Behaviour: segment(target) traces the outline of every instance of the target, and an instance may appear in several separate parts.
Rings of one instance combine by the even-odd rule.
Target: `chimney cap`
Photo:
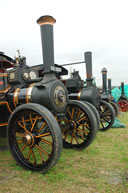
[[[4,55],[4,52],[0,51],[0,54]]]
[[[103,68],[101,72],[102,74],[106,74],[107,72],[107,68]]]
[[[37,21],[38,24],[41,25],[49,24],[52,25],[55,23],[56,23],[56,21],[53,17],[48,15],[43,15],[45,16],[41,16]]]

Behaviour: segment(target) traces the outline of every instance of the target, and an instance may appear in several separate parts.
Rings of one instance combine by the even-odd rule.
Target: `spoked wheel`
[[[109,103],[113,106],[115,113],[116,118],[119,114],[119,106],[115,103],[113,102]]]
[[[128,102],[124,100],[119,100],[118,103],[120,110],[121,111],[126,112],[128,109]]]
[[[105,131],[109,129],[110,129],[114,122],[115,118],[115,113],[113,108],[112,105],[105,101],[101,100],[100,103],[100,129],[101,131]]]
[[[99,129],[100,125],[100,116],[98,111],[95,106],[90,103],[86,101],[82,101],[89,106],[93,112],[96,118],[97,122],[97,129]]]
[[[42,106],[37,104],[25,104],[16,108],[10,117],[8,127],[8,141],[10,150],[17,163],[21,165],[23,168],[32,170],[37,171],[46,172],[52,167],[55,165],[60,156],[62,148],[62,144],[61,131],[59,126],[57,122],[54,117],[49,110]]]
[[[62,130],[63,142],[64,147],[67,148],[73,148],[79,150],[86,148],[87,146],[91,144],[94,139],[96,135],[97,129],[97,122],[95,117],[92,111],[87,104],[82,103],[84,102],[78,101],[70,101],[67,108],[66,112],[66,116],[64,120],[60,121],[60,126]]]

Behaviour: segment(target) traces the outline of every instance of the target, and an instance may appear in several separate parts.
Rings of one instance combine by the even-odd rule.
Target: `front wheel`
[[[111,128],[114,122],[115,118],[115,113],[113,108],[112,105],[105,101],[101,100],[100,103],[100,111],[99,109],[100,117],[100,130],[102,131],[106,131]]]
[[[66,110],[66,114],[65,119],[64,119],[60,121],[60,125],[62,132],[63,142],[63,146],[66,148],[76,149],[79,150],[83,149],[87,147],[92,143],[95,138],[97,131],[97,122],[95,116],[93,112],[88,105],[81,101],[77,101],[73,100],[74,101],[69,101],[69,103]]]
[[[42,106],[37,104],[33,104],[29,103],[31,104],[25,104],[18,107],[14,110],[9,119],[8,130],[8,141],[10,150],[17,163],[23,167],[23,168],[35,171],[40,171],[43,173],[47,172],[47,171],[55,165],[59,158],[61,153],[62,147],[62,141],[60,128],[57,122],[52,114],[49,110]]]

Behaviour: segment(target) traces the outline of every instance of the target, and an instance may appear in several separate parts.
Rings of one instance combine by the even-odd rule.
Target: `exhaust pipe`
[[[103,87],[103,92],[107,92],[107,69],[105,68],[103,68],[101,72],[102,73],[102,77]]]
[[[111,96],[111,79],[108,79],[108,91]]]
[[[121,82],[121,84],[122,96],[124,96],[124,82]]]
[[[87,84],[87,86],[92,86],[92,80],[93,82],[92,77],[92,52],[85,52],[84,54],[86,66],[86,74],[87,80],[86,78]]]
[[[44,71],[43,73],[45,74],[50,73],[52,73],[50,72],[54,70],[54,49],[53,32],[53,25],[54,23],[55,25],[56,21],[52,16],[46,16],[48,15],[44,16],[43,16],[38,19],[37,22],[40,26],[41,32],[42,51],[44,67]]]

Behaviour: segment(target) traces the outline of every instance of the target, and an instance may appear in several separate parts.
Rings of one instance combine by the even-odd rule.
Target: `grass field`
[[[0,151],[0,193],[107,193],[111,192],[116,193],[128,193],[128,112],[119,117],[120,120],[127,125],[127,128],[114,128],[109,130],[105,132],[98,132],[96,138],[92,144],[86,149],[81,151],[70,150],[64,149],[60,158],[59,161],[54,168],[44,175],[40,173],[34,173],[30,171],[26,171],[21,168],[16,164],[11,155],[9,151]],[[6,143],[0,139],[1,141],[0,143]]]

